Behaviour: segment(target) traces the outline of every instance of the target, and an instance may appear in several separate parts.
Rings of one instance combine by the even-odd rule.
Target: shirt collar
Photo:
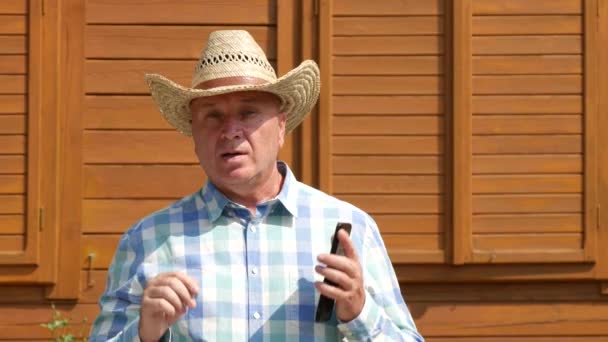
[[[269,201],[276,199],[286,208],[288,212],[296,218],[298,213],[297,206],[297,181],[287,164],[281,161],[277,161],[277,166],[284,178],[283,184],[280,192],[275,198]],[[201,192],[201,196],[204,202],[208,212],[208,219],[212,222],[219,218],[227,205],[233,202],[228,198],[211,182],[208,179]]]

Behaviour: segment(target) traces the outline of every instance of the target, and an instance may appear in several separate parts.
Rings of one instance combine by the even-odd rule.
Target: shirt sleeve
[[[137,271],[143,260],[143,248],[133,248],[128,231],[120,241],[108,271],[106,288],[99,303],[101,311],[92,325],[89,341],[93,342],[104,341],[140,341],[138,334],[139,326],[139,313],[145,280],[141,279]],[[168,330],[161,340],[170,341],[170,331]]]
[[[362,265],[364,276],[364,283],[366,295],[364,306],[360,314],[351,321],[339,324],[338,328],[343,335],[345,341],[425,341],[418,332],[412,317],[401,294],[397,278],[376,224],[369,216],[359,258]]]

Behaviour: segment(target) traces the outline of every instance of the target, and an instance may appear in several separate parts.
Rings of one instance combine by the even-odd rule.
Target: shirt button
[[[257,274],[257,268],[255,267],[254,266],[251,270],[251,272],[253,275]]]
[[[257,229],[256,228],[255,226],[251,225],[250,227],[250,231],[254,233],[255,233]]]
[[[256,311],[253,315],[254,319],[260,319],[261,315],[257,312]]]

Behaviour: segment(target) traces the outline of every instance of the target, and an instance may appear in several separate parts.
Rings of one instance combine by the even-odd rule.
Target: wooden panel
[[[14,195],[0,195],[0,214],[24,214],[24,207],[25,201],[24,196]]]
[[[506,303],[505,302],[481,304],[474,302],[455,306],[453,303],[431,304],[416,303],[409,305],[413,315],[420,317],[416,323],[419,329],[426,332],[426,336],[514,336],[527,341],[526,336],[546,336],[548,331],[553,335],[576,336],[595,336],[608,334],[608,327],[605,323],[608,312],[608,306],[605,302],[599,303],[521,303]],[[475,324],[471,323],[471,317],[475,317]]]
[[[538,74],[542,69],[542,74],[578,74],[582,73],[582,57],[579,55],[543,55],[539,56],[473,56],[473,72],[475,75],[506,74]]]
[[[388,233],[397,234],[401,234],[405,232],[413,234],[437,234],[444,231],[445,220],[443,215],[420,215],[398,214],[375,214],[373,218],[377,224],[382,234]]]
[[[85,163],[124,163],[128,164],[137,163],[199,163],[195,154],[192,139],[180,134],[176,131],[157,132],[115,131],[86,131],[83,138],[84,150],[83,156]]]
[[[482,250],[535,250],[544,251],[554,249],[570,249],[574,250],[582,248],[582,238],[581,234],[524,234],[520,234],[473,235],[473,244],[475,249]]]
[[[334,16],[391,15],[435,15],[442,14],[444,9],[442,0],[430,0],[426,1],[406,0],[384,0],[370,5],[370,1],[360,0],[335,0],[333,3]]]
[[[521,14],[582,14],[582,0],[536,0],[532,1],[526,0],[476,0],[472,2],[473,14],[489,15],[498,14],[506,15]]]
[[[339,155],[365,155],[369,154],[378,155],[397,155],[401,154],[422,155],[437,155],[442,153],[443,149],[442,138],[439,136],[435,137],[332,137],[333,153]]]
[[[553,153],[582,153],[582,140],[580,135],[535,135],[533,136],[473,136],[473,154],[523,153],[538,154]]]
[[[228,27],[224,26],[148,26],[130,25],[126,26],[120,25],[88,25],[86,33],[86,49],[85,53],[87,58],[109,58],[156,59],[169,58],[198,60],[207,38],[211,31],[222,29],[243,29],[249,31],[265,52],[269,59],[276,59],[276,29],[267,27],[245,26]],[[194,63],[190,63],[189,73],[193,70]]]
[[[150,24],[154,23],[171,24],[256,24],[266,25],[276,23],[276,0],[255,0],[244,2],[238,0],[212,1],[214,0],[191,1],[183,2],[177,7],[172,0],[157,0],[152,2],[147,0],[131,0],[127,2],[120,0],[87,0],[86,23],[103,23]]]
[[[491,175],[477,176],[472,177],[472,187],[473,193],[480,194],[503,193],[581,193],[583,189],[582,184],[583,180],[582,175]]]
[[[130,93],[149,94],[149,90],[144,78],[145,73],[158,73],[163,75],[184,86],[190,86],[191,82],[192,72],[195,62],[191,61],[150,61],[120,60],[88,60],[85,65],[86,72],[85,79],[85,89],[86,93],[108,93],[112,94],[123,93]]]
[[[339,76],[334,76],[332,79],[333,94],[338,95],[438,95],[443,93],[443,78],[435,76]]]
[[[435,156],[334,156],[332,159],[334,175],[347,174],[443,174],[443,158]]]
[[[0,234],[24,234],[24,215],[0,215]]]
[[[26,55],[3,55],[5,56],[0,55],[0,74],[22,74],[26,73]]]
[[[0,134],[25,134],[26,116],[24,115],[0,115]]]
[[[83,234],[81,240],[81,255],[82,267],[86,269],[90,268],[87,256],[91,253],[95,254],[92,264],[92,269],[107,269],[110,264],[117,247],[122,234],[100,235],[95,235]]]
[[[472,52],[476,55],[494,55],[498,54],[505,55],[530,54],[578,54],[582,53],[582,40],[580,36],[473,36]]]
[[[533,113],[540,114],[578,114],[583,113],[582,97],[577,95],[546,95],[524,96],[474,96],[472,102],[472,107],[473,113],[480,114],[529,114]]]
[[[507,16],[499,15],[501,16],[473,16],[473,35],[516,35],[521,34],[525,35],[536,34],[581,34],[583,21],[581,16],[564,15]]]
[[[99,301],[104,291],[106,285],[107,279],[107,272],[104,270],[87,271],[83,270],[80,273],[81,295],[79,299],[79,303],[97,304]],[[88,286],[89,282],[93,286]]]
[[[0,2],[0,13],[5,14],[26,14],[27,12],[27,1],[25,0],[4,0]]]
[[[379,116],[334,116],[332,120],[333,132],[334,135],[409,135],[435,135],[443,133],[444,123],[442,117],[434,116],[405,116],[401,117],[393,116]]]
[[[582,81],[582,76],[578,75],[551,75],[529,76],[473,76],[473,94],[532,94],[536,95],[541,94],[581,94],[583,89]]]
[[[5,194],[20,194],[24,193],[25,189],[24,182],[24,175],[0,175],[0,193]]]
[[[21,35],[14,36],[0,36],[0,54],[25,54],[27,51],[26,40],[25,36]]]
[[[441,56],[343,56],[339,56],[332,59],[332,70],[334,76],[347,75],[438,75],[443,73],[444,64]]]
[[[0,34],[26,34],[26,22],[27,24],[26,16],[22,15],[0,15]]]
[[[582,219],[582,215],[578,214],[546,214],[520,215],[474,215],[472,229],[474,233],[535,233],[541,232],[554,233],[581,233],[583,228]]]
[[[85,111],[83,119],[83,124],[86,129],[160,129],[173,130],[171,126],[162,118],[155,104],[150,96],[86,96],[84,101]]]
[[[443,97],[433,96],[333,96],[332,100],[334,115],[349,114],[382,114],[386,115],[393,114],[415,114],[420,115],[424,114],[435,115],[443,113]]]
[[[384,234],[383,238],[386,248],[389,253],[393,252],[402,251],[429,250],[440,250],[444,249],[444,239],[443,234]]]
[[[403,35],[435,35],[442,34],[444,29],[444,25],[442,17],[438,16],[402,16],[400,17],[334,17],[333,22],[333,29],[334,36],[373,36],[386,35],[390,36]]]
[[[200,166],[89,166],[84,168],[84,197],[89,198],[173,198],[185,196],[200,189],[205,184],[205,177]]]
[[[23,95],[0,95],[0,114],[8,113],[10,114],[21,113],[25,113],[26,109],[26,97]]]
[[[404,213],[427,214],[438,214],[443,212],[443,201],[441,196],[431,195],[379,195],[341,195],[339,198],[348,202],[371,214],[389,214]]]
[[[0,174],[20,174],[25,172],[25,160],[24,156],[14,155],[0,155]]]
[[[482,116],[474,115],[472,123],[473,134],[570,134],[582,134],[583,130],[582,126],[583,120],[583,115],[530,115],[524,116],[502,115],[490,116],[486,115]]]
[[[400,36],[396,37],[390,36],[383,36],[381,37],[337,37],[333,38],[334,49],[333,52],[334,55],[420,55],[437,55],[443,53],[444,43],[443,38],[439,36]]]
[[[0,135],[0,153],[13,154],[25,154],[25,137],[22,135]]]
[[[544,174],[551,173],[582,173],[583,157],[579,154],[573,155],[479,155],[473,156],[473,174],[492,174],[517,173],[529,174],[540,173]]]
[[[83,232],[88,233],[123,233],[136,222],[144,217],[173,203],[176,199],[154,200],[138,200],[83,200]]]
[[[24,249],[24,239],[23,235],[0,235],[0,251],[6,252],[7,251],[20,251]]]
[[[334,185],[333,189],[335,194],[386,194],[390,193],[409,194],[438,194],[443,192],[443,181],[442,177],[436,176],[415,176],[393,175],[382,175],[378,176],[372,175],[359,176],[343,175],[338,175],[333,178]]]
[[[554,195],[483,195],[473,196],[473,214],[508,213],[580,213],[582,209],[582,196],[573,194],[563,195],[564,194]]]

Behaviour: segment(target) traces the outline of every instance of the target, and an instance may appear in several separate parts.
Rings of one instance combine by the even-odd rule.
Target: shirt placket
[[[261,331],[266,313],[264,310],[263,299],[263,286],[260,271],[261,266],[260,245],[260,225],[261,219],[258,217],[254,217],[247,222],[245,236],[246,240],[246,244],[248,291],[248,324],[250,341],[262,340],[263,332]]]

